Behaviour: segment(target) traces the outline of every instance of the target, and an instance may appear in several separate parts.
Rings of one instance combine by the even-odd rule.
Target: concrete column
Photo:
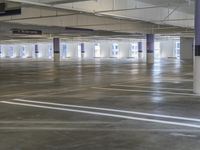
[[[147,38],[147,44],[146,42],[147,46],[147,63],[152,64],[154,63],[154,34],[147,34],[146,40]]]
[[[180,40],[180,59],[185,60],[192,60],[193,58],[193,51],[194,39],[192,38],[187,38],[181,37]]]
[[[83,43],[80,44],[81,52],[81,58],[85,58],[85,44]]]
[[[39,51],[39,47],[38,44],[35,44],[35,58],[38,58]]]
[[[54,38],[53,40],[53,44],[54,58],[55,63],[56,61],[60,61],[60,39],[58,38]]]
[[[143,51],[142,46],[142,42],[138,42],[138,58],[140,61],[143,57]]]
[[[196,0],[195,9],[195,53],[194,68],[194,93],[199,94],[200,96],[200,0]]]

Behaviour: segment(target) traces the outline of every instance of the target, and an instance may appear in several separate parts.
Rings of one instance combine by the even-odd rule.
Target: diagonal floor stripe
[[[131,114],[146,116],[155,117],[163,118],[174,119],[180,120],[191,121],[200,122],[200,119],[194,118],[183,117],[177,116],[163,115],[155,114],[140,112],[133,111],[129,111],[118,109],[111,109],[107,108],[93,107],[88,106],[72,105],[66,104],[54,103],[48,102],[36,101],[20,99],[13,99],[13,101],[24,102],[28,103],[43,104],[47,105],[62,106],[74,108],[88,109],[93,110],[107,111],[112,112],[124,113]]]
[[[76,109],[69,109],[57,107],[48,106],[40,105],[31,104],[23,103],[13,102],[5,101],[1,101],[0,103],[15,105],[22,106],[38,108],[48,109],[53,110],[65,111],[70,112],[80,113],[94,115],[100,116],[104,116],[108,117],[124,119],[133,120],[148,122],[155,123],[163,124],[167,125],[171,125],[187,127],[196,128],[200,129],[200,125],[185,123],[176,122],[168,121],[153,119],[142,118],[138,117],[134,117],[123,115],[114,114],[110,113],[106,113],[98,112],[88,111]]]

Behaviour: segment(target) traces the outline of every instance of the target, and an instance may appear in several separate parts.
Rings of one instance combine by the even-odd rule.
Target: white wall
[[[65,42],[61,42],[60,47],[60,55],[61,59],[66,59],[68,56],[67,57],[68,53],[68,44]],[[66,49],[65,50],[65,48],[66,48]]]
[[[70,42],[70,44],[69,42],[67,46],[68,48],[68,52],[67,57],[69,57],[73,59],[77,59],[78,57],[78,43],[76,42]]]
[[[86,58],[91,59],[95,57],[95,48],[94,43],[85,42],[84,44],[85,54],[84,58]]]
[[[119,42],[119,58],[128,58],[129,56],[129,52],[131,49],[131,43],[129,42]]]
[[[34,44],[25,44],[25,58],[34,58],[35,56],[35,48]]]
[[[169,39],[163,39],[165,40],[161,40],[160,43],[160,57],[163,58],[171,58],[176,57],[176,44],[177,40]]]
[[[112,42],[108,41],[101,41],[100,44],[101,57],[104,58],[110,58],[110,53],[112,49]]]
[[[13,53],[14,57],[13,55],[14,58],[19,58],[20,56],[20,45],[19,44],[15,44],[14,46],[13,44],[14,55]]]
[[[6,58],[9,57],[8,51],[9,47],[8,45],[2,45],[2,58]]]
[[[53,57],[53,47],[52,43],[38,43],[38,48],[39,52],[38,56],[40,56],[37,58],[48,59],[52,59]],[[50,47],[52,49],[51,52],[49,51]],[[50,57],[52,58],[49,58]]]
[[[180,42],[180,59],[193,59],[193,51],[194,39],[192,38],[185,38],[181,37]]]
[[[142,52],[143,59],[146,59],[147,55],[147,50],[146,43],[146,39],[143,39],[142,42],[142,46],[143,54]]]

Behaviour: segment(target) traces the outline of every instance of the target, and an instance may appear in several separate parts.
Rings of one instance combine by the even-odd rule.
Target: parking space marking
[[[143,118],[139,117],[135,117],[124,115],[115,114],[111,113],[106,113],[93,111],[89,111],[78,109],[72,109],[68,108],[56,107],[41,105],[32,104],[26,103],[5,101],[1,101],[1,103],[13,105],[17,106],[23,106],[28,107],[39,108],[51,110],[56,110],[70,112],[86,114],[94,115],[99,116],[103,116],[115,118],[126,119],[131,120],[135,120],[139,121],[155,123],[169,125],[180,126],[185,127],[196,128],[200,129],[200,125],[188,123],[183,123],[179,122],[169,121],[154,119]]]
[[[52,121],[43,121],[37,120],[31,121],[27,121],[23,120],[25,121],[21,120],[23,121],[16,120],[13,120],[9,121],[0,121],[0,123],[1,125],[6,124],[54,124],[58,125],[62,124],[60,125],[65,124],[118,124],[121,122],[113,122],[97,121],[56,121],[58,120]]]
[[[133,85],[134,86],[130,85],[114,84],[111,84],[110,86],[122,87],[133,88],[137,88],[152,89],[157,89],[170,90],[185,91],[193,91],[193,89],[189,89],[177,88],[169,88],[157,87],[151,86],[153,87],[147,86],[135,86]]]
[[[132,90],[126,89],[112,88],[107,88],[95,87],[91,87],[92,89],[110,91],[117,91],[132,92],[146,93],[159,94],[169,94],[173,95],[188,96],[194,96],[199,97],[200,95],[189,93],[185,93],[171,92],[160,91],[150,90]]]
[[[176,133],[171,133],[170,135],[177,137],[184,137],[197,138],[199,136],[190,134]]]
[[[83,109],[97,110],[104,111],[114,112],[121,113],[131,114],[138,115],[154,117],[164,118],[173,119],[189,121],[193,121],[200,122],[200,119],[194,118],[183,117],[177,116],[163,115],[147,113],[142,112],[130,111],[118,109],[114,109],[98,107],[85,106],[75,105],[64,104],[48,102],[34,101],[30,100],[18,99],[13,99],[13,101],[15,101],[29,103],[41,104],[48,105],[67,107]]]
[[[12,130],[17,131],[15,130],[22,131],[57,131],[85,131],[90,132],[102,131],[111,132],[115,131],[120,132],[155,132],[170,133],[170,135],[175,136],[180,136],[187,135],[187,133],[190,133],[187,137],[193,137],[194,138],[198,136],[193,135],[193,136],[190,134],[192,133],[195,134],[199,134],[200,132],[199,130],[189,129],[190,130],[186,129],[146,129],[138,128],[140,129],[130,128],[110,128],[100,127],[102,128],[94,127],[47,127],[20,127],[14,126],[12,127],[0,127],[0,130]],[[186,134],[183,134],[184,133]]]
[[[112,83],[115,84],[123,84],[132,82],[133,83],[137,83],[142,81],[143,83],[144,81],[148,82],[151,81],[149,82],[154,82],[155,79],[159,81],[160,82],[193,82],[193,79],[185,79],[177,77],[165,77],[159,78],[161,77],[156,78],[144,77],[140,77],[140,78],[128,80],[125,80],[121,82]],[[178,79],[173,79],[176,78]]]
[[[74,89],[65,88],[59,89],[44,89],[43,91],[43,89],[31,91],[23,92],[19,92],[12,94],[8,94],[2,95],[0,96],[1,98],[8,97],[15,97],[21,95],[19,96],[29,95],[35,97],[35,96],[37,97],[42,96],[46,96],[48,94],[52,94],[52,96],[54,96],[53,94],[61,93],[61,92],[65,93],[69,93],[74,92],[87,90],[88,87],[84,88]]]

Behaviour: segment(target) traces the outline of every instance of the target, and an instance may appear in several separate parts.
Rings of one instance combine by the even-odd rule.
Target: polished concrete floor
[[[68,61],[57,63],[45,61],[43,62],[2,60],[0,62],[0,150],[199,150],[200,146],[200,97],[192,93],[192,62],[181,61],[172,59],[165,59],[167,60],[157,61],[154,65],[150,65],[132,60],[108,60]]]

